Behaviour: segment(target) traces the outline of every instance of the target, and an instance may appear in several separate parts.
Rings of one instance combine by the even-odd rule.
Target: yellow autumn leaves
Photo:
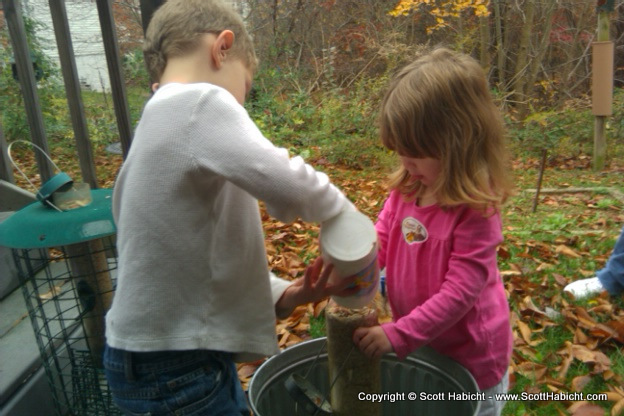
[[[471,11],[476,17],[488,16],[489,12],[488,8],[490,0],[401,0],[389,14],[393,16],[406,16],[415,11],[421,9],[421,11],[429,14],[435,18],[435,24],[426,28],[429,33],[448,25],[448,19],[459,17],[463,11]]]

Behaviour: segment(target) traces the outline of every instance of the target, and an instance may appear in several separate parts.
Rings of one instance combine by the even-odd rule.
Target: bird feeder
[[[105,343],[104,332],[104,316],[112,302],[116,277],[117,259],[114,237],[116,230],[111,211],[112,189],[91,190],[87,187],[75,185],[67,174],[60,172],[48,180],[37,192],[37,200],[14,213],[0,224],[0,244],[11,249],[42,361],[55,402],[57,415],[120,415],[113,403],[103,371],[102,356]]]

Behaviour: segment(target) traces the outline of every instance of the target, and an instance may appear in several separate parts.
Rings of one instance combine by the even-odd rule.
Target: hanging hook
[[[54,192],[73,182],[70,177],[59,169],[59,168],[43,149],[34,143],[23,140],[16,140],[8,145],[7,152],[9,160],[16,169],[26,180],[36,192],[37,199],[41,201],[45,206],[46,204],[60,212],[64,212],[51,202],[51,197]],[[11,148],[16,143],[24,143],[32,146],[38,150],[49,160],[59,173],[55,175],[42,185],[40,189],[37,188],[23,171],[19,167],[15,162],[11,154]]]

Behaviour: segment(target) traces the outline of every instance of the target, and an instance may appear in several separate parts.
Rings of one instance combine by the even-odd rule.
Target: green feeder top
[[[53,247],[83,242],[114,234],[116,230],[111,210],[112,194],[112,189],[97,189],[91,191],[92,202],[86,206],[66,211],[60,212],[44,205],[40,201],[34,202],[17,211],[0,224],[0,245],[11,248],[23,249]]]

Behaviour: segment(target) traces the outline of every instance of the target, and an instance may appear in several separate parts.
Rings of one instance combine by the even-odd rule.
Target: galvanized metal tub
[[[429,348],[421,348],[408,356],[405,360],[399,360],[393,353],[383,357],[381,363],[382,393],[389,393],[382,400],[382,412],[383,416],[400,415],[443,415],[464,416],[477,414],[480,404],[478,400],[463,399],[479,391],[475,380],[467,370],[456,362],[435,352]],[[291,397],[284,384],[287,378],[292,374],[304,375],[327,399],[330,383],[328,372],[328,362],[325,338],[319,338],[294,345],[266,361],[255,373],[249,385],[248,394],[254,416],[290,416],[307,414]],[[318,360],[314,362],[321,350]]]

